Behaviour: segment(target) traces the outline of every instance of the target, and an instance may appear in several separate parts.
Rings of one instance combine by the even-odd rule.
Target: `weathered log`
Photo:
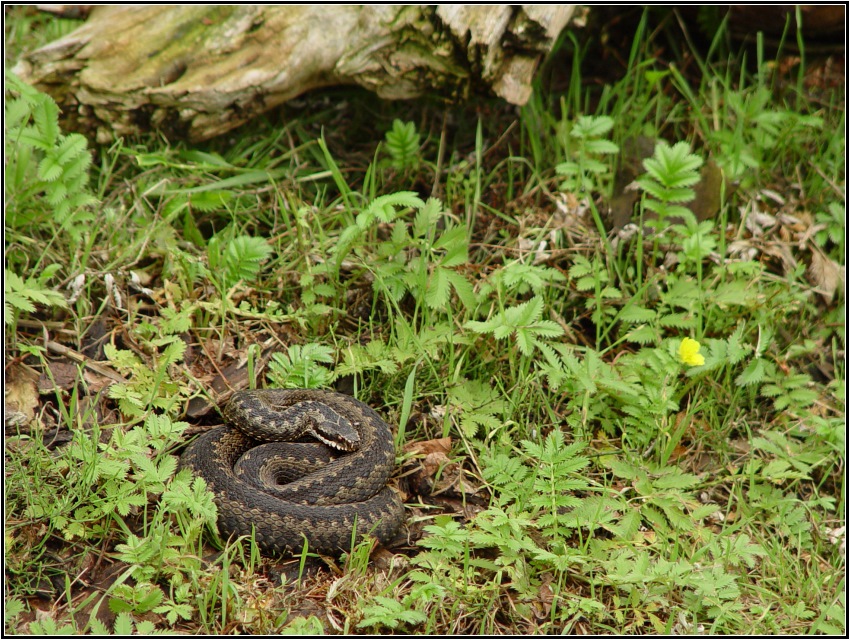
[[[219,135],[306,91],[323,86],[357,84],[387,99],[413,98],[427,92],[458,99],[473,91],[488,90],[510,102],[523,105],[530,95],[533,71],[575,13],[575,5],[503,6],[276,5],[150,6],[101,6],[93,9],[87,22],[71,34],[26,55],[14,69],[24,79],[53,95],[76,130],[96,130],[100,141],[154,127],[198,141]]]

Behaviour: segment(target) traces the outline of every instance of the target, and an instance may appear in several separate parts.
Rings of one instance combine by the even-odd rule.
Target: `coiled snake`
[[[334,392],[300,389],[269,389],[235,392],[223,412],[229,425],[214,429],[198,437],[181,456],[181,465],[204,479],[214,494],[218,510],[218,526],[222,535],[249,535],[253,532],[260,549],[275,554],[300,551],[306,538],[312,551],[334,553],[350,549],[355,522],[357,538],[370,533],[384,543],[393,538],[404,518],[403,506],[387,483],[395,462],[391,430],[372,408],[351,397]],[[276,442],[261,445],[260,440],[296,440],[308,434],[320,443]]]

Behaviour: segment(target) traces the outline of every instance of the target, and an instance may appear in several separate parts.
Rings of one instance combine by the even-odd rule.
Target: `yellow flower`
[[[679,359],[685,364],[692,366],[702,366],[705,362],[704,357],[699,353],[700,347],[700,343],[690,338],[687,337],[682,340],[678,351]]]

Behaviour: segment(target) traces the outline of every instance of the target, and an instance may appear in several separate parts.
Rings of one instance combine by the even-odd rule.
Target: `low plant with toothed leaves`
[[[406,293],[412,295],[420,310],[442,311],[449,303],[453,292],[466,308],[472,308],[477,300],[471,283],[458,268],[468,262],[468,232],[465,227],[456,223],[438,199],[432,198],[424,202],[410,192],[378,197],[356,217],[355,224],[343,230],[336,250],[338,263],[351,251],[362,261],[362,267],[372,272],[374,293],[385,298],[390,306],[397,304]],[[361,239],[364,234],[374,232],[374,226],[382,222],[393,225],[389,237],[377,243],[375,255],[367,255]],[[399,205],[415,211],[412,223],[400,218],[401,212]],[[358,244],[352,247],[357,238]]]
[[[94,218],[91,208],[96,199],[89,189],[89,170],[91,159],[86,138],[78,133],[62,134],[58,124],[59,108],[51,97],[32,88],[10,71],[5,74],[5,86],[14,93],[12,99],[6,101],[4,112],[5,153],[6,159],[4,189],[8,204],[5,211],[6,223],[18,229],[37,227],[42,220],[47,220],[57,232],[65,232],[78,240]]]
[[[268,258],[272,251],[264,239],[244,235],[235,237],[225,243],[223,247],[221,238],[217,235],[208,243],[207,252],[211,272],[210,276],[215,278],[225,290],[231,288],[240,281],[252,281],[258,274],[264,261]]]
[[[4,269],[4,325],[12,325],[13,330],[17,319],[23,313],[32,313],[36,311],[36,305],[50,307],[67,308],[68,304],[63,294],[45,285],[62,268],[59,264],[51,264],[37,276],[31,276],[24,279],[9,269]]]
[[[696,224],[693,214],[684,204],[691,201],[696,197],[692,187],[700,180],[699,169],[703,163],[702,159],[691,152],[688,143],[681,141],[672,146],[662,140],[657,143],[653,156],[642,161],[647,173],[637,179],[638,186],[646,194],[642,201],[643,210],[652,212],[658,217],[654,220],[649,220],[644,223],[661,232],[666,228],[672,219],[678,218],[684,221],[686,225]]]
[[[405,123],[398,119],[394,119],[391,130],[385,134],[385,147],[390,157],[390,166],[400,171],[417,169],[421,161],[419,148],[420,137],[413,122]]]
[[[605,162],[606,157],[619,153],[619,147],[604,136],[609,135],[614,125],[613,119],[607,116],[597,116],[581,115],[574,122],[564,125],[568,132],[563,141],[570,159],[555,166],[556,174],[565,177],[559,188],[563,191],[580,194],[588,194],[594,191],[608,192],[613,176],[610,163]]]

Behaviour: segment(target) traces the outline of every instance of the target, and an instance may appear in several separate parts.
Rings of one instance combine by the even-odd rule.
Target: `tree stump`
[[[14,69],[22,78],[52,95],[75,130],[96,130],[99,141],[154,128],[195,141],[217,136],[311,89],[334,85],[360,85],[384,98],[401,99],[432,93],[459,100],[475,91],[490,91],[514,104],[524,104],[530,95],[534,69],[576,13],[576,5],[497,6],[465,5],[420,6],[238,5],[95,6],[85,24],[65,37],[26,55]]]

